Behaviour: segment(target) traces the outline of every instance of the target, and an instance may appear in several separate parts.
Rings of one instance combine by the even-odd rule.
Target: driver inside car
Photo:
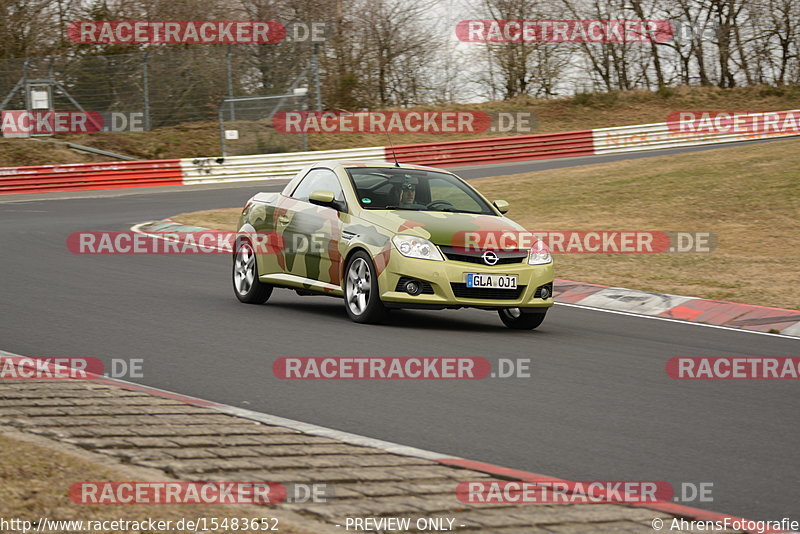
[[[398,203],[401,208],[407,208],[415,205],[416,191],[416,185],[409,183],[404,183],[401,188],[400,194],[400,198]]]
[[[395,198],[397,198],[397,206],[402,209],[425,209],[424,205],[416,203],[416,188],[419,181],[414,177],[406,176],[403,181],[399,186],[395,186],[396,188]]]

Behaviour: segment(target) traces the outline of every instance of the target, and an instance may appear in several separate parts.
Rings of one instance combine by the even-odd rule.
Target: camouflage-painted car
[[[234,252],[233,283],[237,298],[244,303],[264,303],[276,287],[291,288],[302,294],[326,294],[343,297],[349,318],[360,323],[380,322],[391,308],[439,309],[469,307],[497,310],[503,322],[512,329],[533,329],[541,324],[552,301],[553,264],[548,250],[540,244],[522,249],[512,246],[481,246],[486,235],[523,233],[525,229],[504,216],[509,203],[499,200],[492,204],[460,178],[451,173],[427,167],[368,162],[323,162],[303,168],[280,193],[258,193],[246,203],[239,221],[239,234]]]

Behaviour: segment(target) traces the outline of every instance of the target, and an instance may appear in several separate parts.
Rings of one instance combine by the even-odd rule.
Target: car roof
[[[335,160],[331,161],[324,161],[314,164],[314,166],[333,168],[339,167],[346,168],[362,168],[366,167],[377,168],[396,168],[422,170],[436,172],[442,172],[452,174],[448,171],[437,168],[412,164],[400,163],[399,167],[394,162],[373,160]]]

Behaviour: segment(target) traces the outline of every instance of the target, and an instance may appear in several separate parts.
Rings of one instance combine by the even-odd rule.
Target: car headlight
[[[529,251],[528,264],[537,265],[547,264],[552,262],[552,258],[548,247],[542,240],[538,240]]]
[[[427,239],[420,237],[408,235],[398,234],[392,237],[393,244],[402,255],[407,257],[414,258],[438,261],[443,261],[443,257],[437,247]]]

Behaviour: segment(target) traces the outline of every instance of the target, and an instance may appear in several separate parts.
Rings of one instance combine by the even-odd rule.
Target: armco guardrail
[[[425,165],[444,166],[481,164],[593,155],[593,146],[592,129],[573,132],[497,138],[395,146],[393,150],[399,162]],[[391,148],[387,148],[385,158],[390,161],[393,156]]]
[[[179,159],[167,160],[74,164],[0,168],[0,194],[9,193],[26,193],[141,187],[152,186],[183,185],[183,178]]]
[[[0,193],[22,193],[167,185],[188,185],[212,183],[275,180],[289,178],[307,164],[334,159],[393,161],[393,151],[399,162],[444,167],[583,156],[737,142],[798,135],[798,127],[778,132],[758,133],[746,132],[682,131],[678,122],[661,123],[596,129],[571,132],[396,146],[392,149],[384,146],[350,149],[217,158],[189,158],[174,160],[0,168]],[[800,119],[800,110],[765,112],[785,116],[796,113]]]
[[[167,160],[77,164],[0,168],[0,194],[11,193],[28,193],[155,186],[190,185],[209,183],[274,180],[290,178],[306,165],[320,161],[341,159],[383,161],[384,146],[365,148],[233,157],[225,158],[190,158]]]
[[[681,131],[681,122],[665,122],[651,124],[616,127],[560,133],[423,144],[394,146],[394,151],[399,162],[438,166],[451,166],[484,164],[605,154],[737,142],[797,135],[797,133],[717,133],[708,130],[699,132]],[[385,158],[391,161],[392,149],[387,146]],[[793,113],[800,114],[798,110],[774,112],[781,115]],[[793,128],[791,132],[797,132],[798,128]]]
[[[320,161],[341,159],[354,160],[374,160],[383,161],[385,147],[375,147],[351,149],[244,156],[237,156],[225,158],[196,158],[180,160],[183,173],[184,185],[226,182],[257,181],[272,179],[285,179],[293,176],[306,165]]]
[[[796,136],[799,128],[791,128],[789,133],[776,132],[760,133],[716,133],[712,131],[690,132],[681,130],[679,121],[653,124],[604,128],[592,130],[594,154],[604,154],[619,153],[667,148],[673,148],[758,140],[771,138]],[[795,114],[800,115],[800,110],[772,112],[782,115]]]

